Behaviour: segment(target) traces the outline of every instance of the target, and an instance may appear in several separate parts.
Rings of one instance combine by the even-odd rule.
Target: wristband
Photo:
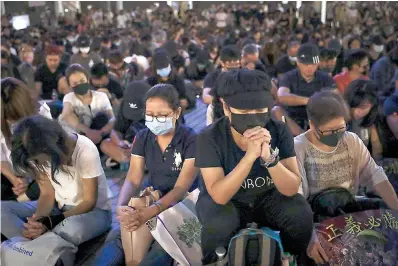
[[[159,202],[155,202],[154,205],[155,205],[159,208],[160,212],[160,213],[164,211],[164,208],[162,206]]]
[[[61,222],[65,219],[65,218],[64,214],[58,214],[60,215],[55,215],[51,216],[43,217],[37,220],[37,221],[41,223],[49,230],[51,230],[55,227]]]

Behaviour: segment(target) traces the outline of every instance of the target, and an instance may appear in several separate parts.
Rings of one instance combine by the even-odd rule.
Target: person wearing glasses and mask
[[[195,159],[196,134],[192,129],[181,124],[178,120],[182,110],[179,104],[178,93],[172,85],[166,84],[158,84],[151,88],[145,96],[145,120],[146,128],[138,132],[133,142],[129,170],[119,196],[116,212],[121,225],[129,232],[135,231],[147,221],[182,200],[185,194],[197,187],[196,180],[198,172],[194,165]],[[94,265],[98,266],[111,265],[121,265],[123,261],[123,253],[119,252],[121,248],[121,241],[120,230],[115,229],[107,240],[103,249],[96,259]],[[142,187],[145,188],[150,187],[161,192],[162,198],[151,206],[134,210],[127,206],[132,197],[138,196]],[[161,247],[155,240],[149,251],[139,265],[171,265],[173,260]],[[148,181],[144,180],[145,165],[149,172]]]
[[[339,187],[347,189],[355,196],[358,192],[359,186],[365,186],[382,198],[389,209],[398,210],[398,198],[382,167],[378,166],[375,162],[361,139],[355,134],[347,131],[346,123],[349,117],[349,110],[343,98],[338,94],[328,91],[322,91],[315,94],[310,98],[306,108],[310,125],[310,129],[304,133],[295,137],[294,143],[300,175],[302,179],[299,192],[310,201],[316,193],[328,188]],[[319,264],[325,263],[328,259],[318,240],[315,235],[308,249],[309,256]]]
[[[305,252],[311,237],[313,224],[310,206],[302,196],[297,194],[301,180],[296,160],[294,149],[293,137],[285,123],[271,119],[269,112],[274,100],[271,91],[271,80],[266,74],[257,70],[240,69],[229,71],[221,75],[217,83],[217,92],[222,103],[225,116],[203,130],[199,135],[197,141],[197,149],[195,166],[200,168],[203,178],[199,181],[201,191],[196,206],[198,217],[202,225],[201,243],[203,254],[202,264],[214,263],[218,259],[215,251],[217,247],[227,247],[234,234],[251,222],[255,222],[260,226],[266,226],[279,231],[285,251],[298,255]]]

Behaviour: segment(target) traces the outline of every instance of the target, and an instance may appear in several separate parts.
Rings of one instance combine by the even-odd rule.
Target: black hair
[[[369,101],[372,107],[369,113],[363,120],[361,124],[362,127],[369,127],[375,123],[378,116],[378,111],[379,103],[377,94],[378,88],[376,84],[373,81],[361,79],[359,79],[351,82],[345,91],[345,97],[348,104],[350,108],[355,108],[361,105],[362,101]]]
[[[178,93],[174,86],[169,84],[158,84],[154,86],[146,93],[146,94],[144,98],[144,102],[152,98],[159,98],[167,102],[170,108],[174,111],[176,111],[180,106]]]
[[[67,69],[65,73],[66,79],[70,86],[69,79],[72,74],[78,73],[82,73],[87,77],[85,78],[89,79],[89,76],[86,70],[79,64],[71,64]]]
[[[325,88],[325,89],[312,95],[309,100],[306,109],[307,115],[309,120],[317,127],[321,126],[325,124],[331,120],[340,117],[344,117],[345,121],[348,121],[349,117],[349,112],[348,107],[343,98],[338,94],[334,92],[329,89]]]
[[[321,61],[327,61],[336,58],[338,54],[335,50],[327,48],[321,48],[319,56]]]
[[[96,79],[98,79],[104,76],[107,76],[109,73],[107,66],[103,63],[101,62],[93,65],[91,69],[91,76]]]
[[[348,48],[350,49],[352,48],[350,48],[352,43],[356,40],[360,42],[361,44],[361,40],[359,36],[355,36],[351,37],[348,41]]]
[[[110,40],[109,36],[103,36],[101,40],[102,43],[108,43]]]
[[[109,59],[108,57],[109,63],[113,64],[117,64],[123,62],[124,60],[122,53],[117,49],[113,50],[109,53]]]
[[[384,40],[382,36],[380,35],[376,35],[371,37],[371,42],[376,45],[384,45]]]
[[[3,59],[10,60],[10,56],[7,51],[2,50],[1,53],[1,59]]]
[[[248,55],[251,54],[249,55],[257,54],[259,53],[259,49],[258,49],[256,44],[248,44],[243,47],[242,52],[244,55]]]
[[[56,173],[60,171],[69,173],[66,167],[65,167],[69,160],[68,156],[71,154],[67,143],[68,135],[57,121],[46,118],[40,115],[33,115],[25,118],[16,125],[12,139],[12,148],[11,157],[15,172],[24,176],[31,176],[37,179],[39,179],[41,175],[47,175],[46,169],[51,168],[51,178],[55,183],[60,184],[55,178]],[[51,161],[41,161],[36,157],[40,155],[45,155],[49,157]]]
[[[349,52],[344,61],[344,65],[350,70],[352,70],[352,67],[355,65],[360,65],[360,64],[364,59],[368,57],[368,53],[363,49],[354,49]]]
[[[241,54],[237,46],[233,45],[226,45],[228,46],[224,46],[221,51],[220,56],[221,61],[224,62],[237,61],[241,59]]]

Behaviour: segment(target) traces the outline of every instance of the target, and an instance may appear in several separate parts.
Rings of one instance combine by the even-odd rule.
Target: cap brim
[[[256,109],[271,108],[274,101],[274,100],[270,92],[264,91],[252,91],[248,92],[245,92],[237,94],[230,96],[222,97],[227,104],[231,107],[238,109],[245,110],[251,110]]]
[[[130,105],[124,105],[123,108],[122,113],[123,111],[123,116],[128,119],[134,121],[139,121],[143,119],[144,119],[144,114],[143,116],[144,109],[132,109],[128,106]]]
[[[313,56],[315,57],[310,57],[302,58],[298,57],[297,59],[299,63],[306,64],[316,64],[320,63],[320,61],[319,56]]]

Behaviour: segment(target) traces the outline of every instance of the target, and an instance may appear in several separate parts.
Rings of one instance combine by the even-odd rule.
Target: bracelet
[[[164,210],[162,206],[159,202],[155,202],[154,205],[156,205],[159,209],[160,213],[164,211]]]

